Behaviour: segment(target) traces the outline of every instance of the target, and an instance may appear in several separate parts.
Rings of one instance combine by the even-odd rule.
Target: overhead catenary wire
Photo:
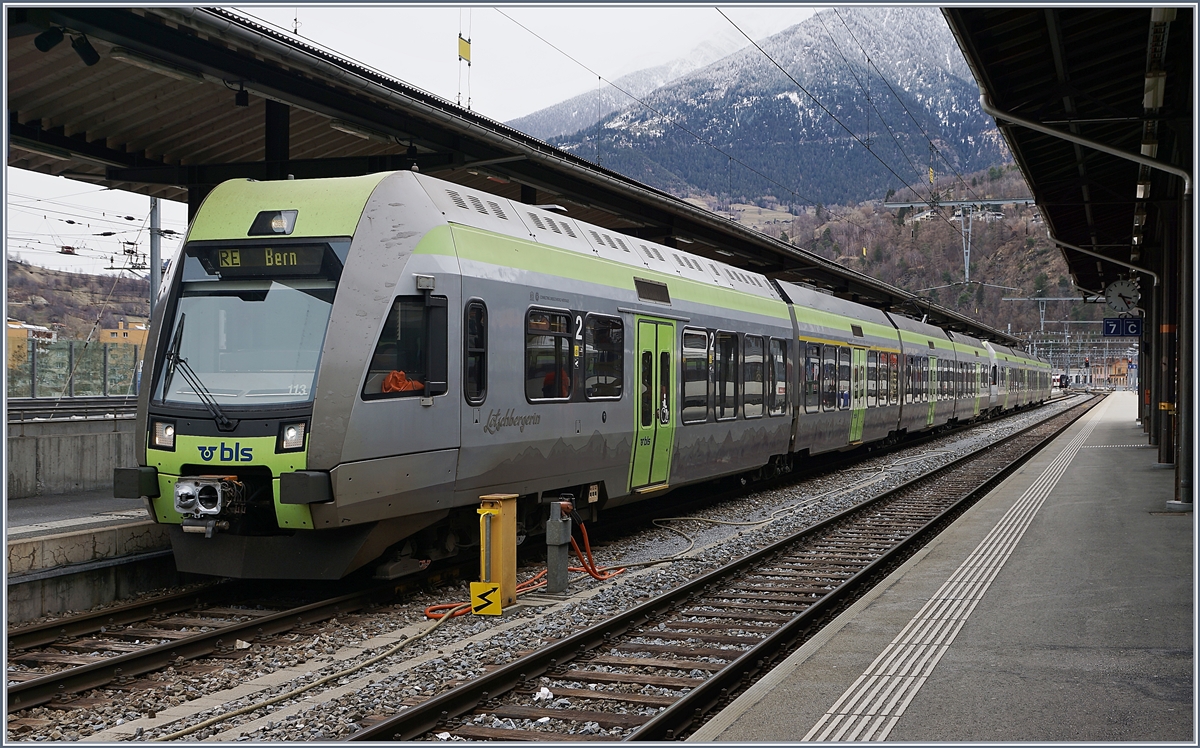
[[[779,70],[801,91],[806,95],[857,142],[906,187],[916,194],[916,190],[909,185],[892,167],[870,148],[847,126],[814,95],[798,81],[777,61],[720,9],[715,9],[740,33],[770,62]],[[961,235],[963,231],[954,227],[950,220],[941,215],[943,221]]]
[[[955,169],[953,165],[935,145],[927,132],[908,108],[881,70],[871,60],[862,44],[836,8],[834,8],[834,12],[845,27],[852,40],[857,44],[867,58],[871,67],[875,69],[884,83],[913,123],[921,133],[924,138],[942,161],[953,173],[974,198],[981,199],[966,182],[964,177]]]
[[[591,74],[596,76],[601,81],[608,84],[664,121],[689,135],[701,144],[728,158],[731,163],[735,163],[791,195],[795,202],[813,206],[821,205],[820,201],[813,200],[735,157],[711,141],[704,138],[673,118],[603,76],[559,47],[504,12],[498,8],[493,8],[500,14],[551,48]],[[878,232],[836,211],[826,208],[831,215],[874,236],[880,236]],[[598,122],[597,131],[597,159],[599,159],[599,135],[600,131]]]

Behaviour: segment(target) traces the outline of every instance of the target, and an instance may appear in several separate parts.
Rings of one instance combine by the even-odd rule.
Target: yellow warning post
[[[500,615],[504,609],[516,603],[516,522],[518,494],[493,494],[481,496],[480,514],[481,556],[480,582],[471,584],[472,612],[483,615]]]

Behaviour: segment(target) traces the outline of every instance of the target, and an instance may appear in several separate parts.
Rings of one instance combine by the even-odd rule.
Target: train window
[[[654,407],[653,396],[653,354],[649,351],[643,351],[641,357],[641,412],[640,421],[642,427],[648,427],[652,425]]]
[[[485,400],[487,380],[487,312],[483,301],[471,301],[466,308],[464,331],[464,394],[468,404],[479,405]]]
[[[570,319],[569,314],[533,309],[528,313],[525,346],[525,393],[528,400],[565,400],[570,398],[572,386],[572,373]]]
[[[850,404],[850,391],[851,357],[850,349],[845,347],[838,347],[838,354],[839,361],[838,374],[838,408],[844,410],[849,408]]]
[[[707,420],[708,410],[709,371],[708,362],[708,336],[705,331],[685,329],[683,333],[683,375],[682,379],[683,389],[681,418],[684,423],[702,423]]]
[[[998,385],[998,367],[994,363],[991,367],[991,374],[990,383],[993,387]]]
[[[762,417],[764,410],[764,345],[762,336],[745,335],[744,339],[743,362],[743,415],[747,418],[753,418]]]
[[[890,404],[895,405],[899,404],[899,363],[900,359],[898,354],[892,353],[889,357],[888,374],[889,372],[889,390]]]
[[[769,353],[770,365],[768,369],[768,413],[772,416],[782,415],[786,411],[788,383],[789,379],[786,355],[786,341],[778,339],[771,339]]]
[[[866,394],[868,407],[874,407],[878,405],[878,351],[870,350],[867,354],[867,369]]]
[[[623,381],[623,327],[621,319],[588,315],[585,321],[585,380],[584,385],[586,397],[590,399],[615,399],[621,397]]]
[[[715,340],[715,380],[716,384],[715,401],[715,412],[717,420],[730,419],[736,417],[738,355],[738,342],[736,333],[727,333],[717,332]]]
[[[446,321],[446,297],[419,297],[398,297],[387,315],[379,340],[369,363],[362,393],[364,399],[372,399],[438,395],[446,392]]]
[[[805,345],[804,388],[803,399],[806,413],[813,413],[818,411],[820,402],[821,345],[809,343]]]
[[[836,410],[838,397],[837,392],[837,346],[825,345],[823,353],[822,380],[822,408],[827,411]]]

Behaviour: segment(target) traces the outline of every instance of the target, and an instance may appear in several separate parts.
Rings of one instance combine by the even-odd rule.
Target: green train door
[[[632,460],[630,486],[631,490],[665,487],[668,480],[674,433],[674,373],[673,356],[675,336],[674,322],[642,317],[636,317],[636,343],[635,380],[638,384],[638,393],[635,405],[635,441]]]
[[[852,348],[851,375],[851,422],[849,438],[849,443],[862,442],[865,419],[866,399],[866,365],[867,353],[866,349]]]
[[[937,369],[937,362],[938,360],[936,356],[928,356],[928,366],[927,389],[929,402],[927,416],[927,426],[932,426],[935,420],[935,414],[938,394],[939,378],[939,373]]]

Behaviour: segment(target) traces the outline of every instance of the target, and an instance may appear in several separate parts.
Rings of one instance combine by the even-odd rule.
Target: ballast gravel
[[[838,474],[811,478],[782,489],[759,492],[689,513],[688,517],[651,526],[595,549],[596,564],[612,568],[670,558],[657,565],[635,567],[603,583],[583,575],[572,576],[569,599],[530,594],[515,611],[500,617],[466,616],[450,620],[382,660],[281,701],[234,716],[175,739],[187,741],[255,742],[336,741],[355,733],[364,719],[388,716],[467,681],[550,642],[626,610],[698,576],[970,452],[1071,407],[1080,400],[1073,398],[898,452],[867,458]],[[142,741],[166,737],[219,716],[256,705],[365,662],[416,636],[432,624],[423,616],[426,606],[470,599],[466,583],[413,597],[400,605],[379,607],[323,623],[312,633],[287,635],[277,644],[251,644],[242,659],[199,660],[142,677],[144,687],[122,691],[105,689],[82,696],[104,696],[106,704],[63,710],[40,707],[8,714],[8,741]],[[498,720],[480,715],[474,722],[481,726],[531,730],[558,729],[531,720]],[[588,722],[570,727],[571,733],[621,738],[623,730]],[[589,710],[587,700],[553,699],[550,707]],[[638,688],[642,694],[681,695],[669,688]],[[653,715],[656,707],[636,707],[628,713]],[[536,568],[518,570],[519,580],[534,575]],[[594,684],[574,683],[568,687],[590,689]],[[683,677],[707,677],[697,669]]]

